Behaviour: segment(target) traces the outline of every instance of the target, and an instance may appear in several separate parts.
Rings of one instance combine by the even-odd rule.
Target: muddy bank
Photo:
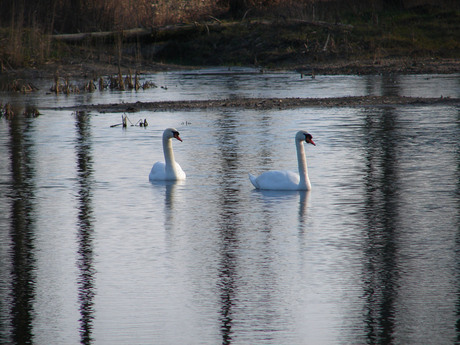
[[[339,74],[346,75],[378,75],[401,74],[449,74],[460,73],[460,61],[456,59],[424,58],[388,58],[377,61],[367,60],[360,60],[352,61],[340,60],[333,63],[322,63],[300,66],[296,66],[295,70],[302,71],[303,69],[313,71],[317,74],[330,75],[335,75]]]
[[[378,106],[411,105],[439,105],[460,106],[460,98],[428,98],[385,96],[361,96],[359,97],[317,98],[245,98],[220,100],[186,101],[143,102],[129,103],[83,105],[75,107],[58,107],[53,109],[61,110],[84,111],[96,111],[101,113],[110,112],[124,112],[129,113],[141,111],[189,110],[198,109],[234,108],[253,109],[284,109],[304,107],[355,107]]]

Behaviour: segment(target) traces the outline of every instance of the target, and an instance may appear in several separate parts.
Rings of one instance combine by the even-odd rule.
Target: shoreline
[[[375,61],[371,60],[340,60],[305,64],[297,63],[283,64],[276,68],[265,68],[261,66],[246,66],[258,68],[262,71],[294,71],[306,75],[361,75],[422,74],[453,74],[460,73],[460,59],[450,58],[400,58],[386,58]],[[39,66],[5,71],[0,73],[0,77],[8,80],[41,78],[46,79],[54,79],[57,74],[62,78],[77,78],[92,79],[102,76],[112,76],[118,74],[118,66],[98,60],[64,60],[49,62]],[[137,71],[141,74],[150,74],[159,72],[181,70],[195,70],[206,67],[220,67],[218,66],[193,66],[166,64],[146,61],[135,61],[129,58],[125,58],[120,65],[121,74]],[[230,68],[233,66],[220,66]]]

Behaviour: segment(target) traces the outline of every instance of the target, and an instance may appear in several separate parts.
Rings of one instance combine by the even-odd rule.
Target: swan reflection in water
[[[307,216],[307,208],[310,201],[310,197],[311,191],[307,191],[301,190],[302,191],[279,190],[267,190],[255,189],[252,191],[253,195],[257,195],[262,198],[265,204],[270,205],[278,205],[284,202],[291,202],[298,197],[299,202],[298,207],[298,215],[299,229],[302,229]]]
[[[171,213],[174,203],[174,199],[176,187],[185,184],[185,180],[176,180],[178,181],[172,180],[150,180],[151,185],[156,189],[160,191],[164,191],[164,196],[165,214],[167,218],[172,217]]]

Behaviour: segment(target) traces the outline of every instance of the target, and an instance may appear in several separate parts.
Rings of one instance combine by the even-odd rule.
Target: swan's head
[[[296,136],[296,140],[301,142],[304,141],[307,143],[311,144],[315,146],[317,146],[316,145],[313,140],[312,135],[307,132],[302,130],[302,131],[297,132]]]
[[[179,135],[179,131],[177,129],[173,128],[168,128],[164,131],[163,136],[164,138],[169,139],[175,138],[176,139],[182,142],[182,140]]]

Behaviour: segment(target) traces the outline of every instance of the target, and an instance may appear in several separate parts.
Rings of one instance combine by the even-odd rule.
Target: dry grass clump
[[[0,86],[0,91],[8,91],[13,92],[28,93],[33,92],[38,90],[38,88],[31,82],[27,82],[21,79],[14,79]]]

